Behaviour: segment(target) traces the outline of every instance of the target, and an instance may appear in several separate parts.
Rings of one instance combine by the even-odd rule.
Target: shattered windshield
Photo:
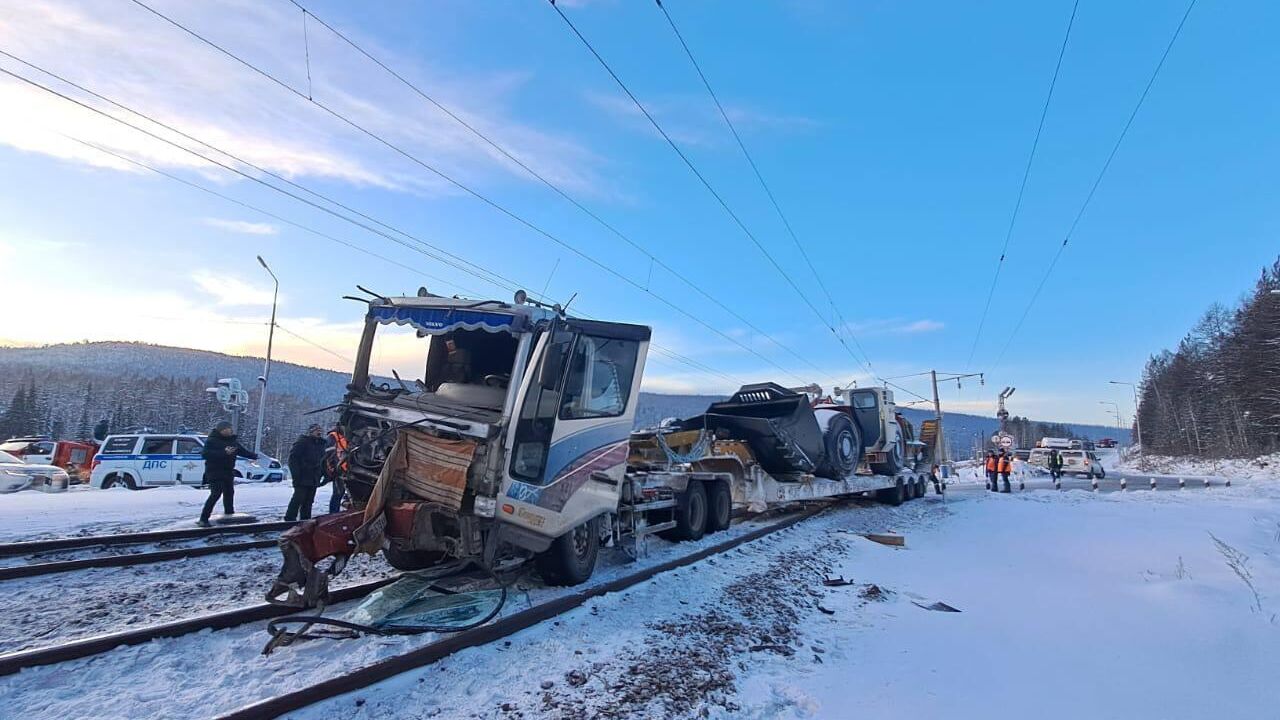
[[[518,339],[509,333],[462,329],[435,335],[425,335],[411,326],[385,324],[377,326],[369,360],[369,388],[477,407],[499,409],[503,406],[515,358]]]

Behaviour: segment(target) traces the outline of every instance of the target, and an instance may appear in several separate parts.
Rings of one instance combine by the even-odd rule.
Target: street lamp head
[[[260,254],[259,256],[258,254],[257,259],[261,266],[269,271],[270,269],[265,261]]]

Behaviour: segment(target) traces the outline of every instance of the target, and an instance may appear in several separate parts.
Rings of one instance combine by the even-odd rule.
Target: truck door
[[[623,476],[649,329],[630,325],[570,321],[548,337],[536,372],[529,374],[517,412],[518,419],[510,446],[511,461],[500,504],[503,518],[548,536],[557,536],[594,517],[615,509]]]
[[[862,433],[863,444],[865,448],[872,449],[879,448],[882,438],[881,414],[877,390],[872,389],[854,391],[850,392],[850,403],[853,409],[853,415]]]

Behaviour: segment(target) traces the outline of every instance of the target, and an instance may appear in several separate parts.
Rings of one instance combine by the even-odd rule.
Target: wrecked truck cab
[[[617,510],[650,328],[643,326],[576,319],[542,306],[426,296],[371,300],[356,363],[339,422],[349,444],[345,474],[356,508],[364,512],[350,548],[385,553],[389,563],[412,570],[447,558],[475,560],[488,567],[505,557],[538,555],[544,575],[577,582],[581,573],[558,565],[585,567],[605,526],[596,520]]]

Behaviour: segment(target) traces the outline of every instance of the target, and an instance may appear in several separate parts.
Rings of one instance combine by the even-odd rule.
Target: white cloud
[[[256,287],[242,280],[232,276],[205,271],[199,271],[191,276],[197,287],[206,294],[212,296],[217,306],[270,306],[272,302],[272,289]]]
[[[704,94],[684,94],[640,99],[645,108],[677,144],[705,146],[733,146],[733,140],[723,119],[709,97]],[[780,115],[747,106],[725,105],[725,111],[737,130],[744,135],[759,133],[775,134],[808,131],[819,125],[816,120],[796,115]],[[619,119],[634,130],[658,136],[657,132],[639,109],[625,94],[588,91],[585,95],[587,101],[607,114]]]
[[[886,318],[850,322],[846,324],[846,328],[859,337],[869,337],[889,335],[909,335],[935,332],[944,329],[945,324],[939,321],[928,319],[909,320],[902,318]]]
[[[439,178],[283,88],[234,62],[132,3],[101,4],[88,0],[30,0],[0,4],[0,47],[283,176],[334,179],[353,184],[425,192],[453,191]],[[322,29],[310,33],[314,98],[415,155],[433,160],[441,169],[465,180],[496,173],[528,179],[524,172]],[[193,156],[7,76],[0,76],[0,143],[92,166],[135,172],[139,169],[62,136],[69,135],[169,168],[193,169],[229,182],[233,177]],[[510,95],[527,79],[522,74],[469,75],[454,68],[433,68],[409,63],[363,39],[358,41],[550,179],[577,190],[600,190],[599,159],[567,137],[554,135],[510,119]],[[285,3],[258,3],[245,0],[199,3],[153,0],[149,4],[305,92],[307,87],[299,15]],[[106,110],[108,106],[5,57],[0,66]],[[134,123],[147,123],[111,107],[111,113]],[[148,125],[159,136],[177,139],[171,132]]]
[[[214,218],[205,218],[201,221],[208,226],[236,233],[262,236],[279,234],[279,228],[269,223],[264,223]]]

